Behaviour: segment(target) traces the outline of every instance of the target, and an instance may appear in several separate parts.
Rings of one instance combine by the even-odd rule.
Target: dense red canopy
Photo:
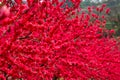
[[[16,79],[31,80],[59,80],[57,79],[64,80],[93,80],[91,79],[100,80],[120,80],[120,43],[116,41],[116,40],[113,36],[115,30],[109,30],[105,29],[106,20],[105,19],[105,15],[109,13],[109,9],[105,10],[106,6],[104,5],[98,8],[92,7],[88,7],[88,13],[84,12],[78,5],[82,2],[79,0],[71,0],[73,7],[69,7],[65,6],[65,2],[60,2],[57,0],[44,0],[42,3],[37,0],[27,0],[27,4],[23,4],[21,0],[15,0],[15,3],[7,0],[1,3],[4,4],[0,6],[0,80],[8,80],[6,79],[12,80]],[[95,13],[92,11],[97,11]],[[100,15],[100,13],[104,15]]]

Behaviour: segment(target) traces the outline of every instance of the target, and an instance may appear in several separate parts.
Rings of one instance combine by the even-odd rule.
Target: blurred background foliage
[[[107,19],[106,28],[110,29],[114,29],[116,32],[115,36],[118,36],[116,37],[120,36],[120,0],[83,0],[82,4],[81,2],[81,6],[83,9],[87,9],[88,6],[99,6],[103,4],[106,4],[108,8],[109,7],[111,10],[111,11],[109,15],[108,14]]]

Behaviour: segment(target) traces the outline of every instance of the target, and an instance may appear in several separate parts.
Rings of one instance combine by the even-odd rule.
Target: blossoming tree
[[[57,0],[44,0],[42,3],[38,0],[27,0],[26,4],[22,4],[22,0],[15,0],[15,3],[12,3],[12,0],[1,0],[0,11],[0,80],[13,80],[17,79],[26,80],[95,80],[120,80],[120,43],[116,41],[116,40],[112,35],[114,34],[114,30],[109,30],[105,29],[105,25],[106,21],[104,16],[109,13],[110,9],[107,9],[105,5],[97,8],[93,7],[88,7],[88,13],[82,11],[82,10],[79,6],[82,0],[71,0],[73,6],[68,8],[67,4],[64,8],[61,6],[65,5],[65,0],[61,1]]]

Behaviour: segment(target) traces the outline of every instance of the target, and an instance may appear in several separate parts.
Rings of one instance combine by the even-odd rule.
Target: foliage
[[[91,5],[91,4],[90,0],[86,0],[81,3],[81,7],[84,8]]]
[[[99,0],[101,1],[97,0],[96,1],[94,0],[94,2],[92,2],[89,0],[84,0],[81,4],[81,5],[85,10],[87,6],[92,6],[90,5],[95,6],[100,6],[102,4],[106,4],[108,8],[109,7],[111,9],[111,13],[110,11],[109,15],[107,15],[107,21],[106,28],[109,29],[115,29],[116,31],[115,37],[116,36],[120,36],[120,11],[119,13],[120,9],[119,7],[120,7],[119,3],[120,5],[120,0]]]
[[[73,4],[73,7],[60,8],[64,5],[64,1],[60,2],[57,0],[48,1],[50,0],[44,0],[43,2],[39,2],[39,0],[27,0],[27,4],[23,4],[20,0],[15,0],[15,4],[9,1],[3,0],[5,1],[1,3],[5,5],[0,7],[0,64],[0,79],[4,80],[9,79],[13,80],[17,79],[30,80],[58,80],[56,79],[65,80],[82,80],[95,79],[97,80],[101,79],[106,80],[106,79],[111,80],[120,80],[120,47],[120,43],[115,40],[112,36],[114,34],[114,30],[108,30],[104,28],[106,23],[104,15],[98,15],[92,12],[93,7],[88,7],[89,13],[82,12],[78,5],[82,2],[79,0],[71,0]],[[101,7],[96,9],[96,11],[101,12],[108,13],[109,9],[105,10],[105,4]],[[11,7],[9,8],[4,8],[8,11],[7,15],[3,7]],[[75,16],[72,19],[71,16]],[[76,13],[81,12],[81,14]],[[106,33],[106,35],[103,34]]]

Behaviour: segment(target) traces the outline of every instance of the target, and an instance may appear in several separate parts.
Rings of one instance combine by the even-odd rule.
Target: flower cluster
[[[5,4],[0,7],[0,80],[13,80],[17,79],[28,80],[94,80],[92,79],[99,80],[120,80],[120,43],[116,41],[116,40],[113,36],[115,30],[109,30],[105,29],[106,20],[104,15],[109,13],[109,9],[106,10],[106,6],[104,5],[101,7],[96,8],[94,7],[88,7],[88,13],[84,12],[80,7],[81,0],[70,0],[72,3],[72,7],[68,7],[65,3],[65,0],[61,1],[57,0],[44,0],[41,2],[38,0],[27,0],[26,4],[22,4],[22,0],[15,0],[14,4],[11,0],[3,0],[2,4]],[[6,8],[7,12],[4,12]]]

